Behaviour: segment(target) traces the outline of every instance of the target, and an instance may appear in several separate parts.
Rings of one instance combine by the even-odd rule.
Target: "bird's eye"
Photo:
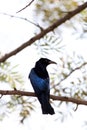
[[[48,60],[46,58],[45,63],[48,63]]]

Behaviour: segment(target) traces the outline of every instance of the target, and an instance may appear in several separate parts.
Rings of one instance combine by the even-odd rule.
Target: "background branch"
[[[29,4],[25,6],[25,7],[15,13],[18,13],[22,11],[31,5],[34,1],[35,0],[31,0],[33,1],[29,2]]]
[[[28,46],[29,46],[35,42],[37,40],[38,40],[44,36],[48,33],[52,31],[57,27],[62,24],[66,21],[68,20],[83,10],[87,7],[87,2],[85,2],[85,3],[79,6],[79,7],[67,14],[62,18],[58,20],[53,24],[47,28],[45,29],[35,36],[31,38],[31,39],[24,43],[20,46],[12,51],[6,54],[0,58],[0,62],[3,62],[12,56],[18,53]]]
[[[72,70],[71,71],[68,75],[59,81],[55,86],[59,86],[61,82],[65,80],[73,73],[77,70],[81,69],[83,66],[87,65],[87,62],[84,62],[84,63]]]
[[[61,96],[58,96],[50,95],[50,98],[54,100],[56,100],[68,102],[76,103],[78,105],[87,105],[87,101],[80,99],[76,99],[71,97],[67,97],[63,96],[65,97]],[[36,94],[32,92],[28,92],[17,90],[0,90],[1,97],[4,95],[17,95],[24,96],[28,96],[37,97],[34,95]]]
[[[18,19],[25,20],[25,21],[30,23],[37,27],[41,30],[43,30],[43,29],[37,22],[37,24],[33,22],[26,18],[14,15],[2,12],[0,12],[0,14],[8,16],[12,18],[17,18]]]

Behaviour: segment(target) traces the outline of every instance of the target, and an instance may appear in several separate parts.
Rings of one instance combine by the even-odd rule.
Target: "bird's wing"
[[[29,75],[30,80],[32,85],[34,89],[34,90],[39,92],[40,90],[40,92],[43,91],[49,92],[50,91],[49,84],[49,77],[45,79],[43,79],[39,77],[38,76],[35,72],[34,69],[32,69]]]

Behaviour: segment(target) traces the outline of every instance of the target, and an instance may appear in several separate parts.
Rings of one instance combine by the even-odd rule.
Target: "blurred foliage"
[[[68,55],[64,55],[58,59],[58,62],[59,66],[55,69],[53,74],[52,75],[51,73],[52,78],[51,83],[53,87],[52,86],[53,92],[56,95],[65,96],[74,97],[78,99],[86,99],[87,91],[87,69],[86,65],[83,64],[87,62],[85,62],[83,57],[81,56],[79,56],[74,53],[73,52],[72,56]],[[54,73],[55,73],[57,74],[54,75]],[[79,70],[78,68],[79,66]]]
[[[32,101],[30,97],[19,96],[17,95],[11,95],[13,96],[9,96],[7,97],[5,96],[1,97],[0,102],[0,109],[1,107],[0,112],[0,120],[1,120],[6,116],[7,116],[12,113],[16,111],[17,111],[17,114],[21,123],[23,123],[24,119],[26,119],[30,114],[31,110],[34,110],[35,106],[34,105],[34,101],[36,100],[32,99]]]
[[[10,62],[7,62],[7,61],[3,63],[0,63],[0,82],[4,82],[9,83],[12,88],[16,89],[16,87],[18,84],[22,84],[23,82],[22,76],[16,71],[16,69],[18,65],[11,67],[11,66]]]
[[[34,107],[33,102],[35,101],[33,98],[32,102],[30,97],[16,96],[12,95],[14,96],[11,96],[11,100],[7,103],[7,107],[9,111],[9,108],[12,113],[14,110],[18,110],[19,111],[19,115],[21,119],[20,120],[21,123],[23,123],[24,119],[25,119],[30,115],[30,111],[33,110],[34,110],[35,106]]]
[[[81,1],[75,0],[68,0],[68,3],[67,0],[47,0],[49,1],[43,0],[39,0],[41,1],[37,1],[35,5],[36,6],[34,12],[35,10],[35,14],[37,18],[37,21],[36,22],[40,23],[40,26],[47,27],[51,24],[55,22],[57,20],[63,17],[68,13],[71,11],[72,11],[78,7],[79,5],[84,3],[86,1],[84,0],[79,0]],[[69,29],[74,29],[76,32],[76,34],[78,30],[81,31],[82,29],[82,33],[86,33],[87,31],[87,9],[83,10],[82,12],[75,16],[71,19],[67,21],[63,24],[63,26]]]
[[[55,32],[51,32],[53,33],[50,33],[46,35],[41,39],[40,40],[35,42],[34,44],[36,48],[37,52],[38,50],[39,57],[40,55],[43,56],[52,55],[54,53],[58,53],[59,52],[60,54],[62,50],[63,52],[64,45],[61,44],[62,38],[61,39],[60,35],[56,35]]]
[[[27,98],[21,96],[13,95],[7,97],[2,95],[1,94],[0,101],[0,120],[1,120],[7,115],[9,114],[7,113],[15,112],[13,111],[18,110],[19,112],[20,117],[21,117],[20,121],[23,122],[24,119],[29,115],[30,115],[30,111],[35,109],[34,108],[33,101],[34,101],[33,99],[31,103],[30,98],[31,97]],[[18,65],[16,65],[12,67],[11,63],[7,61],[6,62],[0,63],[0,79],[1,89],[5,90],[12,89],[16,91],[18,89],[23,91],[24,89],[23,87],[24,83],[22,75],[18,72],[17,67],[18,69]]]
[[[71,1],[73,0],[68,0],[68,3],[67,0],[47,0],[49,1],[43,0],[39,0],[41,1],[37,1],[36,6],[36,10],[35,11],[37,15],[37,17],[39,17],[41,13],[41,16],[43,14],[42,20],[43,22],[47,22],[50,23],[48,22],[52,23],[58,19],[66,15],[66,13],[71,11],[75,9],[78,5],[78,2],[74,1],[75,0]],[[38,15],[39,13],[39,16]]]
[[[38,19],[39,16],[39,19],[41,14],[42,18],[41,16],[43,22],[52,23],[64,16],[71,11],[72,11],[78,7],[78,6],[84,2],[84,0],[79,0],[81,1],[75,0],[68,0],[68,3],[67,0],[47,0],[49,1],[43,0],[39,0],[41,1],[37,1],[35,7],[36,5],[35,12]],[[86,11],[82,11],[81,15],[83,18],[83,20],[85,16],[85,20],[87,18],[86,15]]]
[[[51,87],[52,85],[51,90],[53,94],[54,92],[54,95],[56,95],[68,97],[74,97],[72,98],[87,100],[87,63],[82,56],[79,56],[74,53],[71,56],[67,54],[66,55],[62,55],[62,56],[58,58],[58,64],[59,64],[57,68],[55,68],[53,73],[49,72],[52,74],[50,74],[51,82]],[[57,101],[53,103],[55,104],[55,105],[58,109],[55,110],[59,113],[60,116],[59,116],[62,122],[67,116],[73,115],[72,114],[74,110],[75,112],[78,108],[78,105],[72,103],[59,101],[58,103]],[[86,63],[85,65],[83,64]]]

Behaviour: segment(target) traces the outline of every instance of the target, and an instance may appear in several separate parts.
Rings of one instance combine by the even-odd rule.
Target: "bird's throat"
[[[39,77],[45,79],[49,77],[48,73],[46,69],[47,68],[39,67],[35,67],[34,70]]]

